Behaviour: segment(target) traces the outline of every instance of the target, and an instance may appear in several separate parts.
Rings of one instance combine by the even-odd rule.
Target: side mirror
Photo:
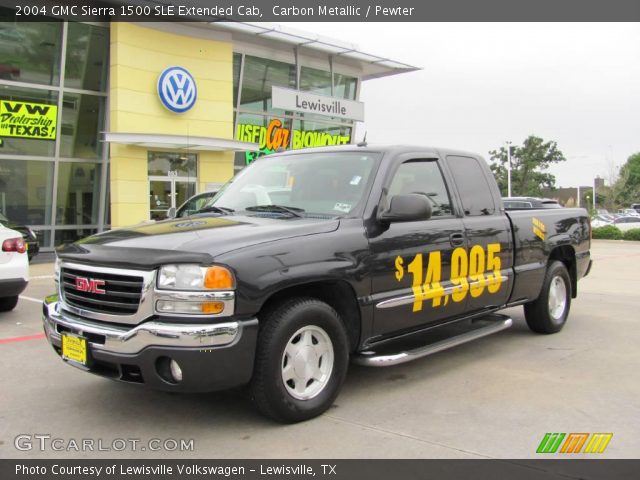
[[[405,194],[393,196],[390,201],[390,206],[388,210],[381,213],[378,218],[381,221],[390,223],[395,222],[406,222],[424,220],[428,220],[432,214],[432,209],[430,201],[425,195],[419,194]]]
[[[167,218],[170,219],[174,219],[176,216],[176,208],[174,207],[172,207],[167,210]]]

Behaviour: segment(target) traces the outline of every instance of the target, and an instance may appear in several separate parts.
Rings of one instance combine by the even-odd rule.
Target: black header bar
[[[251,480],[374,480],[448,480],[475,479],[562,480],[573,479],[596,480],[636,479],[640,468],[640,460],[594,460],[588,459],[538,460],[349,460],[164,460],[0,460],[0,477],[4,480],[113,480],[117,479],[138,480],[176,480],[189,478]]]
[[[15,17],[4,12],[0,16],[0,21],[39,21],[48,20],[52,17],[73,21],[152,21],[159,22],[178,21],[183,22],[196,21],[281,22],[419,22],[444,21],[640,21],[640,1],[636,0],[413,0],[195,0],[0,0],[0,5],[16,11]]]

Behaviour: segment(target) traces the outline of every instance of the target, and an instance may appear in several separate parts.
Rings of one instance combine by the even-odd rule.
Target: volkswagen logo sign
[[[178,113],[182,113],[187,111],[192,108],[195,103],[197,96],[197,89],[195,81],[191,74],[185,68],[174,66],[165,69],[161,74],[158,80],[157,88],[159,97],[164,106],[171,111]]]

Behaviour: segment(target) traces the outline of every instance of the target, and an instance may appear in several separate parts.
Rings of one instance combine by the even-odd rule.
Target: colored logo
[[[613,436],[613,433],[568,433],[546,433],[538,447],[535,453],[550,454],[558,453],[567,454],[574,454],[581,453],[598,454],[604,452]]]
[[[84,292],[99,294],[106,294],[106,291],[102,288],[105,284],[105,280],[100,280],[82,277],[76,277],[75,284],[76,290]]]
[[[197,96],[197,89],[195,81],[191,74],[184,68],[175,66],[165,69],[161,74],[158,80],[157,88],[159,97],[164,106],[168,109],[176,113],[182,113],[192,108],[195,103]]]

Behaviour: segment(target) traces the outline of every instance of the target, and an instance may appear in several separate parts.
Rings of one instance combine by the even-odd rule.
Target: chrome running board
[[[383,367],[396,365],[404,363],[436,353],[468,342],[476,339],[481,338],[511,327],[513,322],[511,318],[503,315],[493,314],[479,318],[470,323],[468,330],[450,337],[431,343],[430,342],[418,347],[397,352],[384,353],[380,353],[370,350],[361,352],[353,358],[353,362],[359,365],[374,367]],[[384,350],[390,350],[390,345],[384,347]]]

